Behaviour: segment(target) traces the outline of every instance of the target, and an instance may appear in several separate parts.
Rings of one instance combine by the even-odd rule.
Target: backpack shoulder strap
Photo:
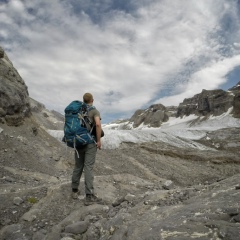
[[[88,106],[87,109],[88,112],[94,109],[96,109],[95,106]]]

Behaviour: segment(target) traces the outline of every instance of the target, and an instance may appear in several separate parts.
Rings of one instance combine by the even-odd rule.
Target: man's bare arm
[[[94,118],[96,126],[96,134],[97,146],[100,150],[101,148],[101,132],[102,130],[100,117],[99,116],[95,116]]]

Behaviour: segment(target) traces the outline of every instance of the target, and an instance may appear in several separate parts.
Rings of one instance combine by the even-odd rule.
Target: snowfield
[[[208,138],[207,133],[213,131],[224,128],[240,127],[240,119],[234,118],[230,115],[231,109],[229,111],[219,116],[212,116],[207,119],[193,115],[181,118],[170,118],[168,122],[162,124],[161,128],[150,128],[147,126],[142,125],[135,129],[126,130],[122,130],[123,123],[117,124],[111,124],[103,125],[103,129],[106,135],[102,139],[102,145],[103,149],[115,149],[119,147],[121,143],[128,142],[135,143],[152,142],[164,142],[169,144],[173,146],[184,148],[197,148],[201,150],[207,150],[207,147],[193,141],[191,140],[198,140],[204,137]],[[63,137],[63,131],[57,130],[48,130],[49,134],[61,141]],[[132,126],[132,123],[128,123],[128,126]]]

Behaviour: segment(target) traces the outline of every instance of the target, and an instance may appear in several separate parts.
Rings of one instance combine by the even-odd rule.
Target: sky
[[[55,110],[63,113],[66,106],[73,100],[82,100],[83,93],[90,92],[94,97],[94,104],[101,114],[103,124],[118,119],[125,119],[131,117],[137,109],[144,109],[153,104],[160,103],[166,106],[178,106],[183,100],[201,92],[203,90],[222,89],[226,90],[237,84],[240,80],[240,0],[101,0],[67,0],[0,0],[0,44],[27,85],[30,97],[42,103],[50,110]]]

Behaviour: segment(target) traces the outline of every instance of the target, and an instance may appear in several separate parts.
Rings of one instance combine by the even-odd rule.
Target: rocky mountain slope
[[[8,125],[17,126],[21,124],[26,116],[29,116],[30,112],[30,106],[27,87],[10,60],[2,48],[0,46],[0,122],[7,122]]]
[[[95,188],[98,195],[103,198],[104,203],[84,206],[83,201],[84,195],[83,178],[80,187],[81,194],[78,200],[72,200],[71,195],[71,175],[73,167],[73,150],[68,148],[45,130],[49,128],[58,129],[55,122],[60,121],[55,114],[45,109],[43,105],[28,98],[26,93],[26,106],[30,114],[23,115],[20,110],[12,115],[21,115],[21,121],[12,127],[6,119],[7,114],[3,113],[0,128],[0,239],[7,240],[68,240],[77,239],[92,240],[96,239],[147,240],[184,240],[188,239],[215,240],[223,239],[228,240],[238,240],[240,235],[240,161],[239,157],[240,143],[240,126],[216,129],[212,131],[202,130],[204,134],[198,130],[190,130],[198,133],[200,137],[188,139],[183,137],[182,133],[177,135],[167,131],[163,132],[148,132],[149,136],[155,136],[156,141],[135,142],[128,140],[130,131],[121,130],[121,134],[127,136],[116,149],[103,149],[98,151],[95,168]],[[106,130],[106,135],[104,141],[116,141],[114,130]],[[7,78],[3,78],[5,84],[11,89],[11,85],[19,82],[17,77],[10,82]],[[141,130],[132,134],[141,137]],[[4,104],[4,112],[7,109]]]
[[[112,122],[111,124],[114,129],[127,129],[147,127],[151,127],[158,128],[164,123],[168,122],[170,117],[174,117],[181,118],[185,116],[194,115],[201,117],[205,117],[205,121],[211,116],[218,116],[229,111],[231,109],[230,113],[236,118],[240,118],[240,82],[233,87],[226,91],[220,89],[218,90],[202,90],[202,92],[193,96],[192,98],[187,98],[181,103],[177,106],[166,107],[161,104],[155,104],[146,109],[140,109],[136,111],[130,119],[119,121]]]
[[[208,116],[212,115],[217,116],[222,114],[228,111],[228,109],[232,107],[232,113],[234,117],[240,117],[239,113],[240,105],[240,81],[237,85],[227,91],[221,90],[204,90],[199,94],[197,94],[191,98],[186,99],[181,103],[179,104],[177,112],[177,118],[185,115],[187,116],[191,114],[195,114],[199,116]]]
[[[64,125],[64,116],[56,111],[53,110],[51,111],[45,108],[45,106],[37,101],[31,98],[30,97],[30,102],[31,112],[35,119],[41,127],[45,129],[46,130],[50,129],[55,130],[62,130]]]

